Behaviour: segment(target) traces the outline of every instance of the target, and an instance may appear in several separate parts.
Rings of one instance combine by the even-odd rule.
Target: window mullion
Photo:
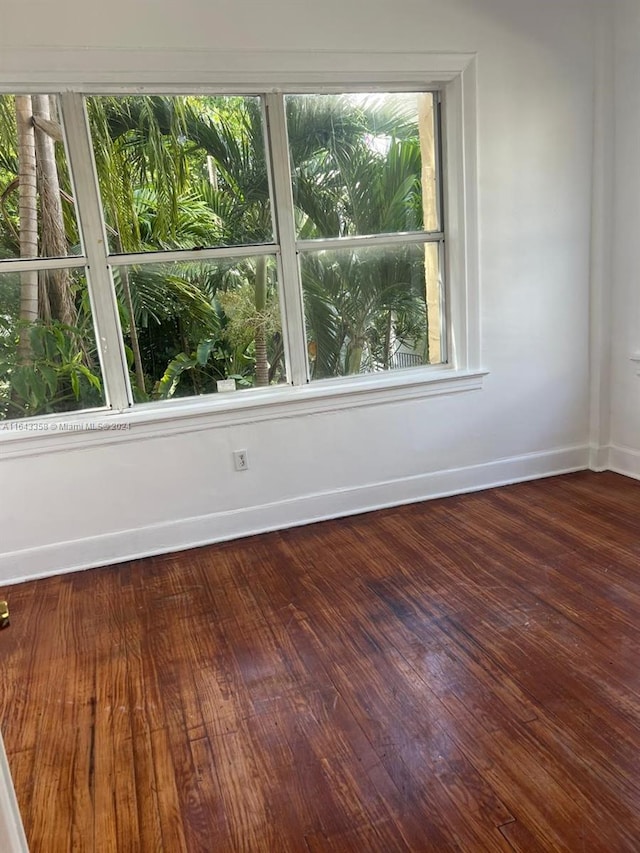
[[[83,238],[85,251],[88,262],[88,287],[103,375],[107,402],[112,408],[121,410],[130,406],[132,401],[123,339],[116,297],[108,264],[106,238],[92,148],[83,97],[75,93],[64,93],[60,98],[62,116],[65,129],[79,224]]]
[[[137,266],[173,263],[183,263],[193,261],[201,261],[232,258],[243,258],[264,256],[268,257],[278,254],[279,248],[275,243],[263,244],[229,246],[205,248],[194,250],[164,250],[114,254],[109,255],[109,262],[113,267],[133,265]]]
[[[444,241],[444,232],[424,232],[412,232],[384,233],[362,236],[351,236],[332,238],[315,238],[297,241],[296,247],[299,252],[303,252],[342,249],[355,249],[367,247],[436,243]]]
[[[48,270],[62,270],[77,269],[86,267],[88,259],[84,256],[70,255],[57,258],[46,258],[42,257],[28,258],[4,259],[0,260],[0,268],[3,273],[9,273],[33,271]]]
[[[281,94],[266,94],[267,126],[275,202],[275,214],[278,239],[281,249],[283,327],[289,355],[290,379],[294,385],[307,384],[309,375],[308,370],[303,300],[296,244],[295,223],[284,99]]]

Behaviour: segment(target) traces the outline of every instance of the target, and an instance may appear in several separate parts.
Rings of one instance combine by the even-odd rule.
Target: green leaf
[[[11,383],[14,391],[25,403],[29,397],[29,384],[27,380],[27,368],[21,367],[14,371],[11,377]]]
[[[57,349],[60,354],[64,356],[67,351],[67,342],[63,333],[61,329],[57,326],[52,326],[50,330],[52,334],[55,339]]]
[[[204,366],[207,362],[212,351],[216,344],[216,340],[212,338],[199,342],[197,349],[196,360],[199,365]]]
[[[193,368],[197,363],[195,359],[191,358],[184,353],[180,353],[169,364],[161,380],[157,383],[156,390],[156,395],[162,399],[168,399],[173,395],[178,385],[181,376],[184,371]]]
[[[58,383],[58,375],[56,369],[52,366],[48,364],[42,364],[38,366],[46,384],[49,398],[53,398],[56,392]]]
[[[79,374],[73,370],[70,375],[71,384],[74,395],[76,399],[80,399],[80,385]]]
[[[29,335],[29,339],[31,348],[33,353],[36,358],[42,358],[45,356],[44,337],[45,337],[44,330],[41,326],[36,325],[31,328]]]
[[[44,379],[40,375],[36,370],[31,370],[28,378],[30,382],[32,399],[36,404],[39,409],[47,402],[47,397]]]
[[[101,390],[101,383],[100,378],[93,373],[83,364],[79,364],[78,369],[82,375],[86,378],[90,385],[97,390]]]

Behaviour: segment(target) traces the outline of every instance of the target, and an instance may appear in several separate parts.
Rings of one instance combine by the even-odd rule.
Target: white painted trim
[[[589,470],[596,472],[602,472],[609,469],[609,447],[592,444],[589,448]]]
[[[392,245],[439,243],[445,239],[445,234],[441,232],[416,231],[412,232],[381,233],[373,235],[360,235],[332,238],[320,238],[297,240],[295,244],[296,250],[300,252],[310,252],[326,250],[354,249]]]
[[[23,259],[19,258],[11,259],[7,259],[3,258],[0,267],[0,275],[5,274],[36,270],[75,269],[87,266],[88,262],[87,257],[75,255],[71,255],[60,258],[47,258],[39,257],[32,259]]]
[[[481,362],[480,294],[477,122],[477,85],[476,62],[473,57],[454,79],[443,88],[442,112],[444,199],[444,231],[446,235],[445,287],[446,291],[445,302],[448,307],[447,349],[450,362],[460,369],[477,369]]]
[[[0,458],[41,455],[98,445],[135,441],[161,436],[205,430],[374,405],[381,405],[482,389],[485,371],[454,371],[450,368],[438,366],[391,371],[386,373],[319,381],[301,386],[238,391],[230,408],[226,395],[221,394],[141,405],[121,412],[72,413],[20,420],[0,422]]]
[[[2,853],[28,853],[28,847],[13,785],[7,758],[3,742],[0,735],[0,838]]]
[[[213,83],[228,92],[244,90],[254,84],[260,91],[289,88],[293,80],[297,84],[291,91],[300,91],[303,83],[318,90],[318,86],[396,83],[410,85],[449,81],[464,69],[474,54],[459,52],[415,52],[303,50],[203,50],[87,48],[35,45],[21,48],[0,47],[0,87],[5,91],[41,91],[44,84],[49,92],[61,89],[91,92],[120,85],[126,87],[135,86],[136,90],[170,94],[172,85],[209,86]]]
[[[622,446],[612,445],[608,449],[608,462],[607,469],[620,474],[636,479],[640,480],[640,450]]]
[[[191,414],[215,414],[219,425],[243,423],[254,414],[260,419],[289,415],[286,403],[292,404],[291,414],[388,402],[474,389],[481,387],[477,175],[477,85],[474,53],[413,53],[308,51],[199,51],[191,52],[155,51],[168,73],[173,69],[177,91],[197,91],[187,58],[206,61],[206,80],[202,79],[202,91],[234,91],[234,81],[244,91],[266,92],[280,136],[286,131],[281,92],[304,90],[307,82],[315,91],[356,86],[423,90],[432,86],[443,87],[443,168],[448,171],[445,216],[449,237],[446,244],[447,333],[448,365],[394,372],[393,376],[348,377],[338,380],[341,388],[320,381],[307,387],[305,322],[299,284],[293,274],[295,242],[288,249],[284,244],[279,269],[293,268],[285,277],[283,305],[286,315],[287,362],[295,388],[260,389],[256,398],[248,392],[211,400],[180,399],[165,406],[183,432]],[[128,422],[118,418],[133,403],[119,318],[109,266],[123,261],[107,257],[105,232],[82,92],[101,89],[98,81],[72,71],[77,61],[84,69],[89,51],[58,50],[25,52],[37,62],[21,75],[37,90],[39,69],[47,68],[47,92],[61,90],[60,101],[75,182],[75,191],[89,266],[88,280],[107,401],[118,420],[108,422],[112,427],[140,425],[148,418],[149,406],[134,406]],[[104,79],[104,89],[130,91],[172,91],[163,81],[169,79],[158,71],[149,71],[149,51],[96,52],[116,66]],[[60,423],[88,424],[85,413],[75,417],[56,416],[57,420],[39,419],[59,431],[51,445],[52,434],[34,436],[14,422],[0,425],[0,453],[14,455],[62,448]],[[0,54],[0,89],[26,89],[7,82],[6,67],[20,58],[10,51]],[[154,80],[152,88],[145,87],[139,64],[140,55],[146,56],[143,65]],[[279,176],[283,192],[291,193],[287,161]],[[75,82],[55,83],[57,71],[66,68]],[[94,431],[91,443],[98,444],[108,431],[106,419],[101,430]],[[279,158],[284,162],[287,141],[282,139]],[[252,410],[258,399],[265,408]],[[280,199],[280,210],[286,209],[286,199]],[[279,163],[276,149],[272,167]]]
[[[370,511],[585,469],[588,462],[588,446],[576,446],[553,451],[528,454],[467,467],[432,472],[327,492],[317,493],[255,506],[169,521],[143,527],[7,553],[0,555],[0,582],[8,584],[105,565],[106,556],[113,563],[157,555],[232,539]]]
[[[158,266],[175,263],[186,263],[204,261],[213,261],[220,259],[236,258],[240,259],[257,256],[273,256],[278,254],[280,250],[279,246],[274,243],[266,243],[262,244],[213,247],[208,247],[196,250],[182,250],[166,251],[156,250],[147,252],[112,254],[107,255],[108,262],[112,267],[129,266],[154,265]]]
[[[265,110],[269,151],[271,158],[271,186],[277,237],[281,247],[280,261],[282,274],[279,285],[283,332],[285,341],[287,376],[294,386],[304,385],[309,379],[305,317],[299,264],[296,249],[296,231],[291,174],[290,154],[284,101],[281,97],[270,94],[265,97]]]
[[[88,260],[87,281],[97,346],[100,357],[104,394],[107,404],[119,409],[132,403],[124,344],[118,305],[107,259],[107,240],[93,153],[84,101],[81,95],[67,93],[60,97],[60,109],[67,143],[69,169],[73,180],[78,222]]]

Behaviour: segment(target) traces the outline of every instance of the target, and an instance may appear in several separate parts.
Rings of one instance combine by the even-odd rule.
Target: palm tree
[[[93,368],[94,358],[88,301],[83,277],[65,270],[51,269],[45,271],[24,271],[18,275],[3,273],[12,286],[6,288],[0,319],[0,416],[18,416],[74,408],[80,400],[87,405],[94,405],[100,401],[100,381]],[[63,198],[72,202],[61,145],[62,134],[57,119],[55,99],[48,96],[0,96],[0,253],[5,257],[64,257],[77,239],[75,223],[63,207]]]
[[[141,245],[146,241],[156,248],[253,243],[272,240],[268,178],[259,101],[251,98],[132,98],[107,100],[109,111],[104,115],[105,141],[127,157],[119,167],[120,176],[135,176],[135,187],[118,196],[126,200],[126,216],[138,211],[126,229]],[[291,97],[287,99],[287,117],[299,238],[394,232],[422,228],[423,214],[420,189],[420,152],[415,103],[410,110],[402,99],[370,98],[356,103],[344,96]],[[407,341],[426,341],[426,316],[419,260],[408,249],[402,262],[399,253],[334,253],[329,267],[319,255],[303,258],[303,284],[313,376],[360,372],[365,354],[370,364],[389,367],[392,349]],[[269,382],[269,345],[264,338],[266,298],[265,262],[248,260],[239,264],[242,281],[252,282],[254,302],[251,313],[244,302],[244,328],[252,328],[256,385]],[[175,227],[175,207],[178,199],[203,202],[207,214],[199,219],[207,232],[195,243],[181,238]],[[160,221],[140,215],[141,202],[147,202],[147,214],[156,196],[165,200],[158,208],[174,212]],[[376,149],[375,141],[388,145],[386,153]],[[183,372],[187,363],[183,358],[175,367]],[[111,218],[118,232],[122,229],[115,214]],[[108,192],[114,193],[118,182],[110,181]]]
[[[20,95],[15,97],[15,107],[17,142],[17,175],[19,202],[19,257],[32,258],[38,255],[37,188],[35,131],[32,121],[33,111],[31,95]],[[18,349],[18,358],[21,363],[27,362],[30,356],[28,325],[36,321],[38,317],[38,276],[36,271],[26,271],[21,274],[20,307],[20,319],[23,323],[19,336]]]
[[[258,242],[272,239],[267,173],[259,116],[252,99],[144,97],[90,99],[90,116],[105,211],[114,250],[136,252],[151,249],[171,249]],[[143,265],[130,272],[120,268],[117,280],[126,304],[139,388],[142,354],[135,345],[136,325],[161,320],[144,282],[150,279]],[[245,276],[254,280],[256,329],[254,346],[256,385],[269,383],[269,368],[264,326],[257,318],[263,314],[269,294],[266,260],[238,262]],[[218,275],[215,264],[202,264],[201,292],[209,299],[209,319],[197,330],[204,341],[220,330],[219,313],[214,296],[226,279],[224,264]],[[154,274],[155,288],[176,290],[180,276],[170,273],[161,283]],[[184,372],[187,361],[183,358],[174,366]],[[187,285],[185,292],[187,307],[192,292]]]
[[[89,98],[88,105],[94,150],[111,251],[127,253],[268,242],[274,240],[260,99],[240,97],[124,97]],[[276,283],[269,257],[243,258],[241,247],[236,260],[165,265],[113,265],[122,319],[128,338],[137,399],[191,390],[195,393],[215,390],[215,379],[233,374],[243,384],[268,385],[283,371],[282,335],[279,328]],[[342,96],[288,97],[287,116],[297,230],[299,239],[387,233],[421,228],[423,213],[420,190],[420,146],[415,117],[400,101]],[[381,253],[372,249],[303,253],[303,284],[311,367],[315,378],[389,367],[396,347],[406,342],[427,346],[423,271],[411,248],[398,248]],[[55,154],[55,113],[48,98],[24,106],[24,154],[13,165],[28,169],[27,141],[31,132],[39,164],[38,176],[41,197],[50,194],[47,253],[62,255],[77,236],[64,220]],[[77,297],[63,300],[72,290],[53,281],[47,289],[52,295],[52,315],[64,316],[69,326],[79,322]],[[30,201],[20,233],[26,253],[36,254],[27,216]],[[30,185],[26,177],[0,196],[3,213],[10,192],[28,193]],[[0,173],[10,165],[0,151]],[[25,277],[22,295],[29,294]]]
[[[62,142],[62,134],[55,111],[55,100],[47,95],[33,95],[32,100],[33,113],[31,120],[34,130],[36,154],[40,223],[40,254],[45,257],[64,257],[68,251],[68,244],[64,218],[58,165],[56,161],[55,142]],[[70,327],[75,326],[78,318],[69,271],[63,269],[50,271],[43,276],[39,296],[41,318],[53,318]]]
[[[297,106],[293,124],[296,128],[306,109],[322,114],[320,103],[351,117],[348,139],[330,133],[318,138],[317,148],[305,151],[306,160],[297,160],[293,142],[294,197],[298,212],[298,229],[300,238],[341,237],[420,230],[423,219],[421,196],[421,155],[414,105],[399,99],[383,100],[375,97],[355,105],[348,97],[307,96],[293,98],[289,106]],[[357,373],[363,370],[389,368],[393,349],[409,341],[417,349],[426,338],[423,258],[410,246],[379,251],[371,248],[305,252],[301,262],[311,366],[314,378]]]

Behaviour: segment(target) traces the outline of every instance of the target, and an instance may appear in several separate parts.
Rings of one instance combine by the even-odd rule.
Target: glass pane
[[[329,250],[301,254],[301,269],[305,308],[308,354],[312,379],[367,373],[439,363],[443,360],[440,326],[440,281],[437,244],[414,244],[410,245]]]
[[[294,200],[298,238],[305,239],[428,230],[438,230],[434,99],[432,93],[377,93],[373,94],[310,95],[287,95],[286,105]]]
[[[122,253],[262,243],[273,241],[269,183],[265,155],[261,99],[256,97],[224,96],[141,96],[91,97],[86,100],[110,252]]]
[[[141,402],[268,386],[287,381],[277,288],[275,260],[271,255],[204,262],[141,265],[115,267],[113,271],[116,289],[122,309],[122,320],[135,400]]]
[[[103,406],[105,402],[87,289],[85,269],[62,270],[0,273],[0,420],[72,411]]]
[[[52,95],[0,95],[0,258],[62,257],[81,253],[73,192],[69,178],[57,97]]]

